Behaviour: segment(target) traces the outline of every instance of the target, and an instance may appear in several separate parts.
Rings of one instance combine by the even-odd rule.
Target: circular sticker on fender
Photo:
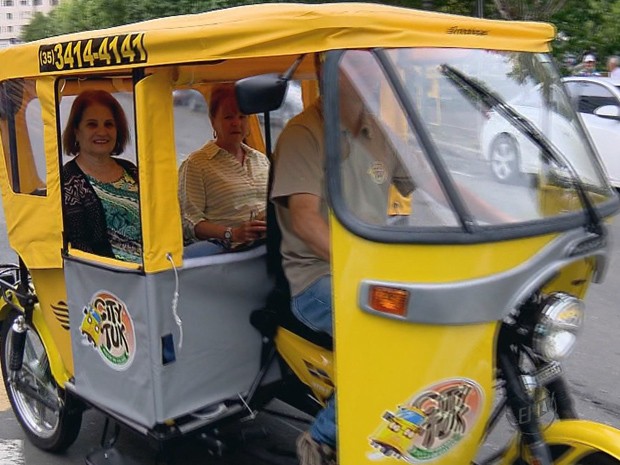
[[[116,370],[126,370],[133,360],[135,353],[135,340],[134,325],[131,317],[124,302],[113,294],[107,291],[98,291],[91,297],[90,301],[83,309],[83,318],[80,327],[82,342],[96,350],[107,365]]]
[[[406,402],[397,406],[392,410],[386,410],[382,416],[383,422],[369,439],[371,445],[382,454],[378,457],[391,457],[410,463],[430,462],[449,452],[465,436],[469,433],[478,420],[483,404],[483,391],[477,383],[469,379],[455,378],[437,383],[416,394]]]

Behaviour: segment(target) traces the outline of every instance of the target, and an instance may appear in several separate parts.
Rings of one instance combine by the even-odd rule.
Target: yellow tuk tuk
[[[451,464],[470,463],[504,407],[515,417],[516,438],[496,459],[508,464],[620,464],[620,432],[604,425],[577,419],[561,371],[561,360],[569,353],[584,317],[583,298],[590,284],[604,277],[608,233],[604,223],[620,206],[548,53],[556,30],[549,24],[484,20],[364,3],[317,4],[257,4],[56,37],[0,50],[0,184],[9,240],[20,264],[2,268],[2,372],[12,407],[27,436],[40,448],[55,452],[69,447],[78,435],[83,409],[93,407],[124,426],[161,441],[201,431],[213,435],[222,422],[249,416],[275,396],[313,413],[335,393],[338,404],[338,462],[342,465],[388,462]],[[204,144],[211,132],[205,110],[214,84],[235,83],[241,110],[251,115],[248,145],[270,155],[273,140],[291,118],[320,97],[325,133],[325,187],[329,205],[334,339],[304,332],[288,313],[288,295],[280,299],[278,274],[267,264],[278,264],[277,223],[268,221],[267,244],[215,256],[185,257],[177,173],[181,161]],[[141,257],[137,263],[86,252],[69,244],[63,219],[63,131],[75,96],[90,88],[113,94],[128,116],[131,143],[120,157],[132,161],[138,169]],[[355,135],[343,130],[343,77],[351,84],[365,122]],[[552,397],[557,421],[543,428],[536,412],[541,389]],[[397,164],[414,193],[400,191],[390,163]],[[507,162],[520,174],[511,180],[492,175]]]

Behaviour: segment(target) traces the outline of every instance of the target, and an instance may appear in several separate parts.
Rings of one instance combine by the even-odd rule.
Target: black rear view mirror
[[[263,74],[242,79],[236,82],[235,87],[235,91],[239,108],[242,113],[247,114],[263,113],[273,111],[280,107],[286,94],[288,84],[288,80],[277,74]]]
[[[281,106],[287,91],[288,83],[306,55],[300,55],[283,75],[279,75],[274,73],[252,76],[240,80],[236,82],[235,87],[236,95],[240,111],[245,114],[266,113],[276,110]]]

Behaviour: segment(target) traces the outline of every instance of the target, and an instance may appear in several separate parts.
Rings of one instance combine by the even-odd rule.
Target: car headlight
[[[547,360],[560,360],[566,357],[572,350],[579,331],[582,326],[585,306],[583,301],[566,293],[558,292],[550,295],[543,304],[543,308],[539,316],[533,332],[532,348],[538,355]]]

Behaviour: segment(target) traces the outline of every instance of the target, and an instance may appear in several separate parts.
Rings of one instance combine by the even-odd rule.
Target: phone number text
[[[39,64],[40,72],[50,72],[80,69],[143,63],[147,61],[147,52],[144,46],[143,39],[144,33],[135,33],[91,39],[87,39],[40,46],[39,51]]]

